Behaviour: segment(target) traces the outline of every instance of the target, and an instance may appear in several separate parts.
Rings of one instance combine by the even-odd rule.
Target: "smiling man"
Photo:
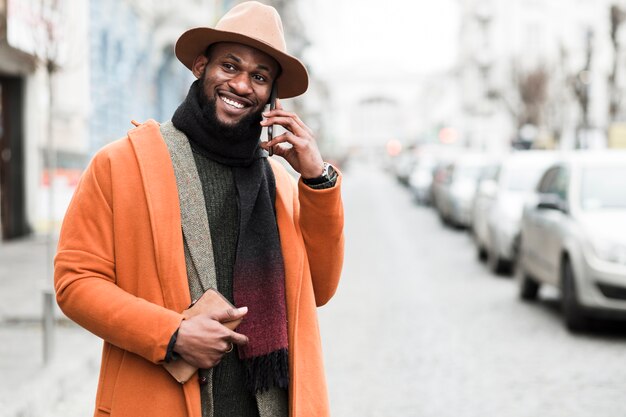
[[[55,286],[60,307],[71,318],[104,340],[103,357],[96,401],[95,416],[203,416],[328,416],[329,412],[316,310],[333,296],[338,284],[343,260],[343,215],[340,173],[322,159],[311,130],[297,115],[284,109],[277,98],[274,109],[264,112],[273,94],[287,99],[305,93],[309,81],[303,64],[287,53],[280,18],[275,9],[256,2],[244,2],[230,10],[214,28],[194,28],[182,34],[176,45],[176,56],[197,78],[170,122],[160,124],[149,120],[97,153],[83,176],[64,220],[55,265]],[[270,148],[301,174],[298,183],[267,154]],[[266,143],[259,140],[263,126],[281,125],[286,132]],[[214,289],[231,303],[206,304]],[[174,369],[191,369],[185,376]],[[202,298],[190,311],[191,301]]]

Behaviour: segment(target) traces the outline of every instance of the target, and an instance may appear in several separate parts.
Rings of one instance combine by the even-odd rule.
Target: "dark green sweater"
[[[213,249],[218,289],[233,305],[233,273],[239,229],[239,215],[237,195],[233,177],[232,168],[213,161],[194,151],[194,158],[202,185],[205,201]],[[259,415],[255,397],[245,389],[245,371],[242,363],[239,358],[236,347],[233,351],[225,355],[222,360],[213,370],[213,401],[214,417],[258,417]],[[202,390],[203,413],[206,417],[209,400],[208,386],[204,386]],[[205,377],[207,372],[202,370],[200,375]]]

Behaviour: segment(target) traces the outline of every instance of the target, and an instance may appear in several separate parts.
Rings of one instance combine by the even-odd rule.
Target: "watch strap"
[[[302,180],[306,185],[313,186],[320,185],[328,182],[332,180],[337,175],[336,171],[332,165],[327,162],[324,162],[323,171],[321,175],[317,177],[308,179],[304,178]]]
[[[317,189],[332,188],[337,181],[337,171],[332,165],[327,162],[324,162],[324,168],[321,175],[319,177],[311,178],[302,178],[302,182],[312,188]]]

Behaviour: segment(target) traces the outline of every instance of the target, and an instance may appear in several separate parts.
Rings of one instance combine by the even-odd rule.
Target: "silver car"
[[[626,188],[623,183],[626,176],[626,151],[587,152],[581,151],[568,156],[548,169],[542,177],[537,188],[536,200],[525,208],[522,221],[519,267],[520,295],[522,299],[531,300],[537,297],[540,285],[547,284],[561,288],[562,310],[567,327],[573,331],[585,329],[591,316],[626,318]]]
[[[420,204],[427,205],[431,203],[431,187],[433,180],[433,174],[436,163],[435,157],[420,157],[417,161],[409,177],[408,182],[409,187],[417,203]]]
[[[444,223],[459,227],[469,227],[471,220],[472,205],[476,189],[476,184],[483,168],[487,164],[488,160],[486,156],[481,154],[469,154],[457,157],[453,162],[446,166],[445,177],[435,195],[436,197],[435,205],[440,217]]]
[[[473,219],[473,232],[480,259],[486,259],[489,267],[494,273],[510,273],[515,263],[523,208],[525,203],[534,190],[541,175],[556,158],[556,152],[550,151],[521,151],[509,155],[502,160],[495,170],[487,170],[486,177],[480,182],[474,202]]]

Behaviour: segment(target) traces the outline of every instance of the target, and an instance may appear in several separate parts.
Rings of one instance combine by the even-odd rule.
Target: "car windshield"
[[[623,185],[626,177],[626,166],[613,167],[609,166],[607,167],[600,167],[586,168],[582,171],[581,186],[581,206],[583,210],[590,210],[606,208],[626,208],[626,189]]]
[[[540,176],[544,171],[546,167],[529,167],[514,169],[507,172],[507,176],[503,179],[505,189],[509,191],[516,191],[525,192],[533,190],[537,184]]]

